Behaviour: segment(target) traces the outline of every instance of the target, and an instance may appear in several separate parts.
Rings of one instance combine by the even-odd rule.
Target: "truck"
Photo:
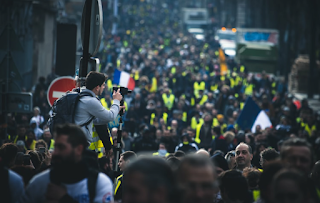
[[[249,72],[260,72],[265,71],[265,72],[274,74],[277,70],[278,58],[279,42],[278,44],[279,31],[274,29],[268,29],[246,28],[236,28],[236,53],[235,60],[237,63],[245,66]]]
[[[209,18],[208,12],[206,8],[183,8],[182,11],[182,15],[183,25],[186,30],[190,33],[194,35],[198,40],[204,40],[205,36],[206,29],[207,27],[210,23],[211,22]]]

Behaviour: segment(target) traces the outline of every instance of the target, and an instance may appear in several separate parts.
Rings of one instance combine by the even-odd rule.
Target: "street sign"
[[[8,92],[10,93],[2,93],[0,96],[0,111],[2,108],[4,112],[9,113],[31,113],[33,109],[32,96],[32,94],[30,93]],[[7,105],[5,108],[3,108],[2,97],[5,97]]]
[[[89,29],[85,27],[86,18],[88,18],[88,16],[86,16],[86,7],[88,6],[88,2],[92,2],[91,7],[90,27],[90,31],[89,48],[88,53],[90,53],[92,57],[93,56],[98,52],[100,45],[102,35],[103,17],[101,0],[86,0],[83,9],[82,17],[81,22],[81,37],[82,45],[84,48],[85,29]]]
[[[75,82],[74,78],[65,76],[64,77],[60,77],[52,81],[48,89],[47,94],[47,98],[48,102],[50,105],[51,106],[53,105],[54,101],[63,96],[68,91],[72,91],[73,88],[75,88]]]

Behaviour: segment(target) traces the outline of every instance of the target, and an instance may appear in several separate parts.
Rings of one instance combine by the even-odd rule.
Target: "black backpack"
[[[55,126],[59,124],[71,123],[75,123],[74,118],[77,105],[81,97],[85,96],[89,96],[93,97],[91,94],[87,93],[70,92],[55,101],[52,107],[52,114],[50,118],[49,119],[47,124],[50,130],[50,131],[52,135]],[[85,126],[89,124],[94,118],[93,116],[89,121],[79,126]]]

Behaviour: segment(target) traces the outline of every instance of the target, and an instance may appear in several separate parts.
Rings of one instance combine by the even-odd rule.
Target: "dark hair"
[[[154,191],[158,189],[158,188],[162,186],[167,189],[168,193],[168,198],[169,202],[174,202],[177,197],[177,189],[173,172],[166,161],[160,158],[150,157],[143,157],[133,162],[125,169],[123,178],[124,188],[124,195],[126,192],[125,185],[128,180],[125,178],[130,177],[129,174],[135,173],[139,173],[143,175],[144,182],[146,187],[150,190]]]
[[[246,167],[243,171],[242,175],[246,178],[248,185],[250,189],[256,189],[258,188],[258,184],[260,176],[261,176],[261,172],[257,169],[256,168],[252,168]]]
[[[198,168],[206,167],[208,166],[212,168],[212,171],[215,171],[214,166],[209,157],[204,156],[197,154],[191,154],[193,155],[188,155],[184,158],[181,161],[180,165],[178,169],[178,178],[182,179],[184,178],[183,176],[185,171],[185,167],[189,167]]]
[[[0,157],[2,158],[2,162],[4,166],[10,167],[9,164],[14,160],[16,156],[18,151],[18,147],[15,144],[11,143],[4,143],[0,148]]]
[[[252,154],[252,147],[249,145],[243,142],[241,142],[241,144],[240,142],[236,148],[240,145],[246,145],[248,148],[249,153]]]
[[[169,158],[168,157],[167,161],[173,172],[176,172],[178,169],[181,162],[177,157],[173,156]]]
[[[313,165],[313,160],[314,160],[312,147],[310,143],[307,140],[299,138],[291,138],[283,142],[281,149],[281,154],[280,152],[281,159],[284,159],[287,155],[289,148],[294,146],[303,147],[307,147],[310,151],[311,157],[311,162]]]
[[[45,149],[49,148],[47,147],[47,143],[42,139],[41,139],[37,141],[35,146],[37,149],[38,145],[44,145]]]
[[[174,155],[176,157],[185,157],[185,153],[183,151],[179,150],[175,152]]]
[[[265,160],[269,161],[277,159],[280,155],[279,154],[275,149],[272,148],[268,148],[264,150],[260,153],[260,157]]]
[[[136,152],[131,151],[127,151],[123,153],[119,156],[121,157],[122,156],[124,160],[125,161],[132,160],[136,158],[137,157],[135,153]]]
[[[280,170],[275,176],[274,176],[272,184],[272,188],[275,190],[276,188],[276,184],[280,181],[284,179],[289,179],[295,182],[299,188],[302,192],[305,198],[308,195],[310,186],[308,180],[307,176],[304,175],[300,172],[296,170],[292,169],[286,169],[288,168]]]
[[[259,184],[260,194],[262,200],[266,200],[270,199],[268,191],[269,189],[269,187],[275,174],[279,171],[284,167],[281,161],[279,160],[277,161],[272,161],[265,166],[259,180]]]
[[[86,136],[83,131],[80,127],[74,124],[71,124],[67,123],[69,124],[58,125],[56,126],[54,131],[55,137],[60,137],[58,136],[64,135],[68,136],[68,142],[74,147],[81,145],[83,145],[85,149],[86,147],[87,149],[88,143]]]
[[[247,182],[245,178],[246,177],[243,177],[241,172],[237,170],[230,170],[228,171],[222,172],[219,177],[220,187],[220,191],[230,198],[230,200],[239,200],[247,202],[249,202],[250,199],[249,194],[249,190]]]
[[[100,86],[106,81],[107,77],[105,74],[94,71],[91,71],[87,74],[86,79],[86,88],[90,90],[93,90],[95,87]]]

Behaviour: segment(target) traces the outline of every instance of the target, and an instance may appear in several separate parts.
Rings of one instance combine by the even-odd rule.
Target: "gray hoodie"
[[[92,129],[93,125],[91,124],[100,125],[106,124],[109,122],[114,120],[117,116],[119,112],[120,108],[120,101],[118,100],[113,100],[113,104],[111,105],[110,110],[105,109],[102,105],[100,101],[97,99],[95,94],[93,91],[86,89],[81,89],[81,93],[82,92],[88,93],[92,95],[92,97],[88,96],[85,96],[81,97],[76,110],[75,113],[75,124],[80,125],[87,123],[94,116],[94,120],[90,122],[87,126],[83,126],[82,129],[85,132],[89,145],[92,141]]]

